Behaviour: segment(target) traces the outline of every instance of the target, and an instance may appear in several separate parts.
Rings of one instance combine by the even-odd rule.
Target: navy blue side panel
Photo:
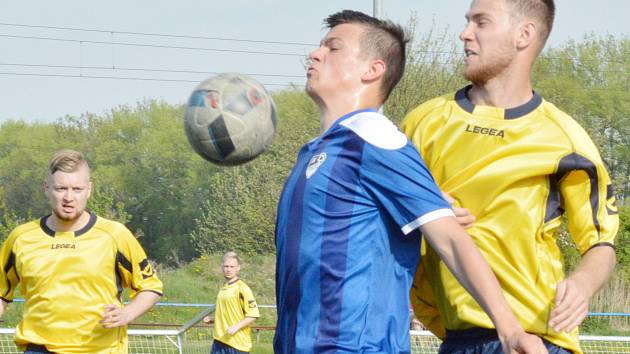
[[[549,186],[550,190],[546,206],[545,223],[563,214],[564,211],[561,206],[562,202],[559,188],[561,180],[571,171],[582,170],[588,175],[590,183],[590,194],[589,198],[592,212],[593,223],[599,235],[600,231],[600,225],[597,216],[599,209],[598,176],[596,166],[588,159],[576,153],[571,153],[560,160],[556,173],[549,177]]]
[[[8,286],[7,287],[7,291],[1,296],[6,297],[7,297],[9,293],[14,289],[15,284],[11,284],[10,280],[9,279],[8,274],[11,270],[12,268],[17,274],[17,270],[15,267],[15,253],[11,252],[7,261],[3,268],[6,278]]]
[[[115,275],[117,290],[117,294],[116,296],[119,301],[122,301],[122,294],[123,290],[122,281],[122,274],[120,274],[120,271],[118,267],[116,266],[115,265],[114,270]]]
[[[338,348],[337,344],[340,330],[348,247],[354,202],[350,197],[355,192],[359,178],[364,141],[353,134],[343,145],[342,151],[332,167],[331,178],[328,183],[326,210],[328,217],[325,222],[322,238],[320,271],[321,281],[321,309],[318,333],[314,346],[315,353],[335,353]]]
[[[118,264],[119,264],[126,270],[130,273],[133,274],[133,268],[131,262],[126,258],[124,254],[119,251],[117,251],[116,258]],[[135,291],[139,291],[140,290],[134,287],[130,283],[130,285]]]
[[[274,353],[295,353],[296,347],[295,339],[296,335],[298,309],[301,297],[301,291],[300,276],[298,267],[302,225],[304,194],[306,179],[304,171],[296,171],[298,174],[298,179],[293,190],[284,191],[283,193],[292,193],[289,208],[288,222],[285,230],[277,230],[276,233],[283,233],[284,237],[275,242],[284,242],[284,254],[282,274],[280,274],[280,269],[276,269],[276,287],[277,305],[278,314],[288,314],[286,318],[278,321],[278,326],[274,340]],[[277,279],[280,275],[284,279]],[[282,281],[283,287],[279,286]]]

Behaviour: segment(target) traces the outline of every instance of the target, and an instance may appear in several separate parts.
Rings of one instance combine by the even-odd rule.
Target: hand
[[[558,283],[556,288],[555,307],[552,311],[549,322],[549,326],[553,328],[556,332],[565,331],[570,332],[583,322],[588,313],[588,302],[589,298],[576,280],[570,277]]]
[[[227,334],[232,335],[233,335],[240,329],[236,327],[238,326],[233,326],[231,327],[230,327],[226,330]]]
[[[472,215],[468,209],[454,206],[452,205],[457,201],[449,195],[447,192],[441,191],[443,198],[451,205],[457,221],[463,228],[469,228],[476,220],[475,216]]]
[[[112,328],[124,326],[129,323],[131,319],[127,312],[125,307],[120,307],[114,304],[105,305],[104,310],[102,317],[103,318],[100,322],[104,328]]]
[[[548,351],[541,338],[535,335],[529,334],[521,330],[516,333],[508,337],[501,340],[503,353],[510,354],[548,354]]]
[[[207,324],[210,324],[212,321],[211,317],[209,316],[205,316],[202,321]]]

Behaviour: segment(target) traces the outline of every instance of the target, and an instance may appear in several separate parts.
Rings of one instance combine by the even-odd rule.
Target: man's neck
[[[378,99],[369,99],[361,98],[363,99],[349,100],[345,102],[342,101],[330,102],[326,104],[322,103],[319,105],[320,111],[320,134],[322,134],[328,130],[338,119],[352,112],[367,109],[378,109],[383,103]]]
[[[90,216],[89,212],[84,211],[81,216],[74,220],[70,221],[66,221],[59,219],[53,212],[51,215],[46,221],[47,226],[52,230],[56,232],[73,232],[81,229],[86,226],[89,222]]]
[[[234,276],[234,277],[230,279],[226,279],[226,283],[229,285],[233,284],[234,283],[240,279],[239,276]]]
[[[529,75],[525,75],[516,73],[506,73],[490,80],[484,84],[480,85],[473,84],[472,88],[468,93],[468,97],[473,104],[478,105],[496,107],[506,109],[520,106],[530,101],[533,95],[533,90]]]

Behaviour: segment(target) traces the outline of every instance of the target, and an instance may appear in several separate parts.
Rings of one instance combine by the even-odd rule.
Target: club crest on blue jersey
[[[325,152],[312,156],[309,162],[306,171],[306,178],[309,179],[325,161],[327,156]]]

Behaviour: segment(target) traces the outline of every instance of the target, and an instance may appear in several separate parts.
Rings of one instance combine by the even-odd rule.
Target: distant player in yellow
[[[466,17],[468,24],[460,35],[465,51],[464,76],[473,84],[458,91],[426,102],[410,113],[403,122],[402,129],[418,148],[441,189],[453,195],[455,206],[468,208],[478,219],[468,230],[495,273],[514,312],[527,332],[539,335],[544,339],[550,353],[581,353],[577,328],[587,314],[589,300],[607,280],[615,265],[614,241],[619,221],[610,179],[596,147],[587,134],[573,119],[537,94],[531,86],[531,68],[544,45],[552,27],[555,9],[553,0],[473,0]],[[501,353],[501,348],[491,321],[465,290],[461,287],[432,250],[427,246],[427,255],[422,257],[411,294],[416,314],[433,332],[445,339],[441,353]],[[568,228],[582,257],[581,261],[568,277],[564,277],[562,256],[556,243],[557,232],[564,214],[568,222]]]
[[[250,326],[260,315],[253,293],[249,287],[238,275],[241,262],[239,256],[234,252],[226,252],[222,258],[222,271],[226,281],[217,295],[214,320],[212,354],[231,354],[248,353],[252,347]],[[204,322],[210,323],[212,319],[208,316],[204,318]]]
[[[127,353],[126,325],[150,309],[162,294],[162,286],[139,243],[124,225],[100,217],[85,209],[92,187],[88,163],[78,151],[64,150],[56,152],[50,161],[43,189],[50,202],[52,214],[19,226],[11,232],[0,249],[0,315],[12,299],[19,283],[21,295],[25,298],[23,317],[16,329],[15,341],[19,348],[27,353]],[[124,287],[130,288],[132,300],[126,305],[122,304],[121,294]]]

